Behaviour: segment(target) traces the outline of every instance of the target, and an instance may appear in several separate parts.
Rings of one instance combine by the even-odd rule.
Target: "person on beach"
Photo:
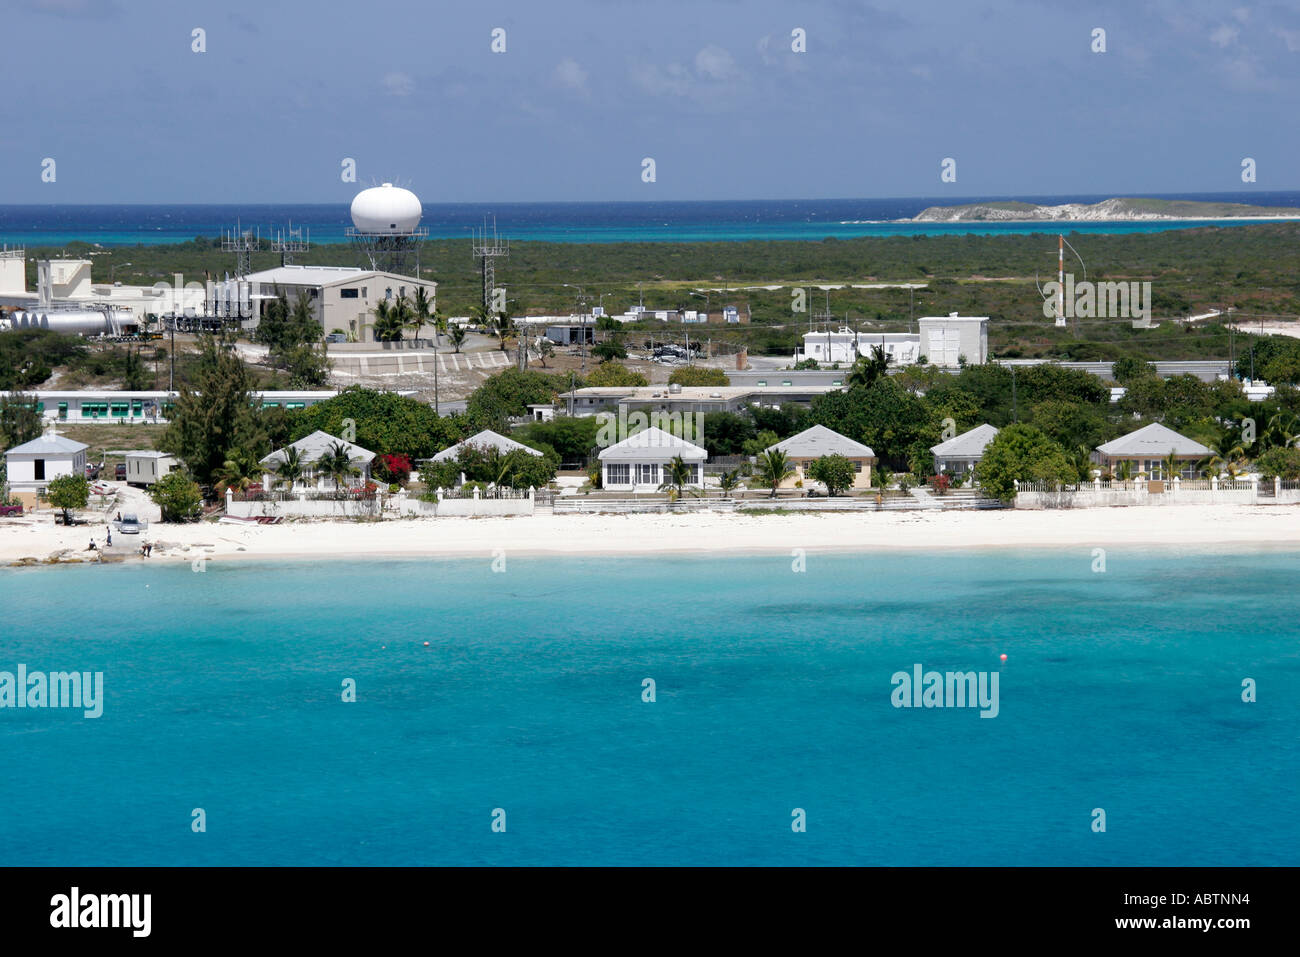
[[[111,529],[109,529],[106,534],[107,535],[106,542],[107,546],[110,547],[112,546],[112,540]]]
[[[96,550],[96,545],[94,539],[92,537],[86,550]]]

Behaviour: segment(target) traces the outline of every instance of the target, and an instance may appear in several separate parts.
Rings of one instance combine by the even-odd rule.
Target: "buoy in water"
[[[426,641],[423,643],[425,648],[430,646],[430,642]]]
[[[1006,661],[1008,656],[1004,653],[1003,652],[1000,656],[1001,661]]]

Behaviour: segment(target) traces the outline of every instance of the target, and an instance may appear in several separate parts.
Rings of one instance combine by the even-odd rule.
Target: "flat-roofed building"
[[[354,341],[373,341],[374,309],[379,302],[386,301],[391,304],[401,298],[413,301],[417,289],[423,288],[430,301],[430,311],[436,304],[436,282],[398,274],[352,267],[285,265],[271,269],[253,273],[246,277],[253,299],[262,303],[283,291],[291,307],[300,293],[305,294],[312,305],[313,314],[325,334],[341,331]]]

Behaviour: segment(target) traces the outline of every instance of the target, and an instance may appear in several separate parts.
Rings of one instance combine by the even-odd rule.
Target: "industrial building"
[[[894,367],[914,365],[925,359],[926,363],[945,368],[956,368],[963,364],[984,364],[988,359],[988,317],[963,317],[954,313],[944,317],[923,317],[917,320],[918,333],[871,333],[842,327],[839,331],[809,332],[803,336],[804,346],[794,354],[795,362],[813,359],[824,365],[840,364],[851,366],[859,356],[870,356],[875,346],[882,348]]]
[[[245,279],[250,288],[250,298],[255,302],[263,302],[284,293],[292,306],[300,293],[305,294],[312,305],[313,313],[326,335],[337,330],[348,335],[351,341],[373,342],[374,307],[381,301],[393,302],[404,297],[410,302],[418,288],[424,288],[432,310],[436,302],[436,282],[393,273],[355,267],[285,265],[249,274]]]

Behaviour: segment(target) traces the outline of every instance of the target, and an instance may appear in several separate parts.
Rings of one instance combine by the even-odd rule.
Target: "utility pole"
[[[1018,423],[1018,410],[1017,403],[1016,380],[1016,370],[1014,365],[1011,366],[1012,382],[1013,408],[1013,421]]]
[[[437,341],[435,332],[435,344],[433,360],[434,368],[434,399],[435,417],[440,416],[439,407],[438,367],[439,359]]]
[[[173,311],[170,326],[170,339],[169,360],[170,364],[169,373],[169,392],[174,391],[175,348],[175,335],[176,317]]]

